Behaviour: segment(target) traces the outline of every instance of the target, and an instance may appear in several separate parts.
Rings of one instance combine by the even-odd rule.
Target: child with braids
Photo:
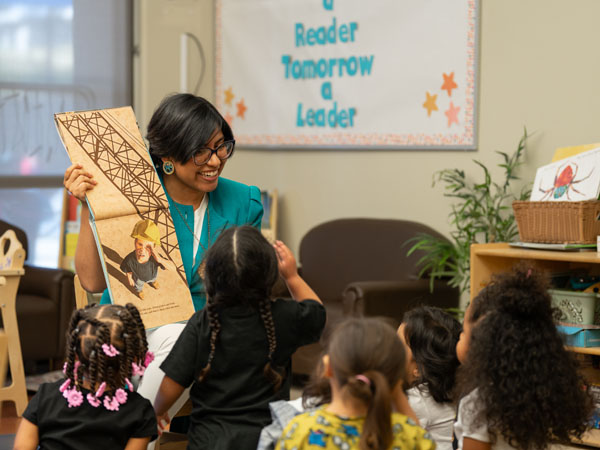
[[[256,449],[261,429],[271,421],[269,402],[289,399],[291,376],[291,356],[298,347],[315,342],[320,338],[325,322],[325,311],[319,298],[298,274],[295,260],[289,249],[280,240],[273,247],[254,227],[242,226],[224,231],[209,250],[205,259],[204,279],[208,296],[207,307],[193,315],[161,367],[165,374],[154,404],[160,427],[169,420],[167,410],[189,385],[193,407],[188,434],[190,449]],[[278,270],[284,280],[294,300],[270,299],[271,290],[278,277]]]
[[[431,434],[437,445],[437,450],[452,450],[453,425],[456,417],[456,408],[453,398],[456,372],[459,364],[456,353],[456,346],[462,330],[461,324],[453,317],[442,309],[429,306],[418,306],[405,313],[398,332],[407,354],[407,371],[406,384],[409,403],[419,420],[420,425]]]
[[[385,450],[389,449],[434,450],[435,446],[428,433],[416,424],[414,420],[402,413],[392,411],[392,403],[407,412],[405,395],[403,401],[397,401],[403,394],[403,385],[406,367],[406,356],[403,346],[393,327],[377,318],[351,318],[340,324],[332,334],[320,367],[309,390],[311,395],[315,395],[327,402],[315,410],[298,415],[287,424],[275,450],[332,449],[359,450]]]
[[[458,384],[463,397],[460,401],[455,431],[458,447],[464,450],[514,449],[523,450],[538,450],[547,448],[553,440],[566,441],[573,437],[580,437],[585,430],[591,411],[591,402],[584,389],[583,381],[576,371],[576,364],[570,353],[565,349],[563,341],[555,326],[547,282],[539,272],[525,265],[519,265],[511,272],[495,276],[491,284],[481,291],[467,308],[461,336],[457,346],[457,355],[462,364]]]
[[[90,306],[73,312],[69,326],[67,350],[67,360],[64,367],[65,379],[54,383],[43,384],[26,409],[15,439],[14,448],[18,450],[49,449],[73,450],[86,449],[113,449],[142,450],[157,433],[156,419],[150,402],[134,392],[131,380],[132,376],[143,374],[145,367],[152,361],[152,355],[148,352],[144,327],[138,311],[133,304],[115,305]]]

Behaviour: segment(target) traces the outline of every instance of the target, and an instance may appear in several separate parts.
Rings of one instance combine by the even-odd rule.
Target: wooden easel
[[[7,400],[14,401],[18,417],[22,415],[27,405],[27,399],[25,379],[16,312],[16,296],[20,278],[24,273],[23,267],[26,253],[13,230],[7,230],[0,238],[0,309],[8,343],[8,357],[11,376],[11,384],[7,386],[0,385],[0,404]],[[4,251],[8,243],[8,251]]]

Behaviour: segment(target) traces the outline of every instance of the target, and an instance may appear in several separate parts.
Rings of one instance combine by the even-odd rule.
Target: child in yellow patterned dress
[[[275,450],[329,449],[360,450],[374,449],[435,450],[435,444],[429,435],[411,418],[401,413],[392,411],[392,404],[407,403],[402,387],[405,374],[406,357],[404,347],[393,328],[380,320],[372,318],[348,319],[336,329],[331,338],[322,362],[323,377],[311,390],[311,395],[316,393],[323,399],[331,398],[331,402],[321,405],[318,409],[298,415],[286,426]],[[399,396],[404,401],[398,402]]]

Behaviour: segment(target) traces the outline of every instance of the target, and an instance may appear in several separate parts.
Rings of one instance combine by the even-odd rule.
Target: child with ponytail
[[[317,409],[297,416],[286,426],[275,449],[282,450],[320,448],[330,449],[365,450],[409,449],[414,450],[434,450],[435,446],[428,433],[417,425],[415,421],[402,413],[391,411],[394,400],[403,395],[403,385],[406,367],[406,355],[402,343],[391,326],[375,318],[346,319],[332,334],[320,368],[322,373],[310,390],[311,394],[330,401]]]
[[[191,384],[190,396],[193,406],[188,433],[189,448],[224,449],[256,449],[261,429],[271,422],[269,402],[289,399],[291,379],[291,356],[298,347],[315,342],[319,339],[325,324],[325,311],[318,296],[298,275],[295,259],[288,248],[280,240],[273,246],[253,227],[243,226],[228,229],[221,233],[205,257],[204,280],[208,296],[207,307],[193,315],[168,356],[160,367],[165,374],[154,404],[160,427],[169,422],[168,409]],[[280,272],[294,300],[270,299],[271,290]]]
[[[134,305],[128,303],[126,306],[114,305],[91,306],[75,311],[71,318],[68,334],[67,357],[64,367],[65,379],[54,383],[47,383],[42,385],[27,407],[17,433],[14,446],[15,450],[51,449],[111,449],[142,450],[157,433],[157,424],[151,404],[134,390],[131,380],[135,375],[143,375],[145,368],[152,360],[152,354],[147,351],[146,333],[138,311]]]

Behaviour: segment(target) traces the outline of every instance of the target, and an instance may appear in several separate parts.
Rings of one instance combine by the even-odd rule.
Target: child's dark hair
[[[148,125],[147,136],[151,156],[154,163],[159,170],[162,164],[161,157],[170,157],[177,161],[182,163],[190,160],[198,150],[207,144],[217,129],[222,131],[225,140],[233,140],[232,130],[227,122],[214,106],[206,99],[186,93],[180,93],[168,96],[164,98],[153,114]]]
[[[512,446],[521,450],[543,449],[552,440],[568,441],[572,436],[580,437],[586,429],[592,406],[582,378],[577,372],[575,360],[565,348],[563,340],[556,329],[547,280],[540,272],[525,264],[520,264],[511,272],[495,276],[492,281],[473,301],[466,318],[472,327],[471,336],[466,359],[458,374],[461,394],[466,394],[476,388],[483,406],[481,419],[487,422],[490,434],[494,440],[500,434]]]
[[[199,381],[203,380],[209,372],[215,354],[216,342],[221,328],[217,310],[222,306],[245,304],[258,309],[264,324],[269,345],[267,361],[264,367],[264,375],[273,385],[275,391],[280,387],[283,379],[282,369],[275,369],[273,361],[277,343],[271,308],[270,294],[278,276],[278,264],[274,248],[255,227],[248,226],[230,228],[222,232],[205,256],[204,280],[207,293],[207,312],[210,322],[211,333],[210,338],[210,352],[207,363],[198,377]]]
[[[424,386],[436,402],[440,403],[451,402],[453,398],[456,371],[460,363],[456,355],[456,346],[462,330],[461,324],[451,315],[439,308],[428,306],[419,306],[405,313],[403,317],[405,341],[411,350],[419,371],[419,378],[412,384],[417,387]]]
[[[405,378],[406,354],[402,343],[398,337],[394,328],[386,322],[376,318],[351,318],[341,323],[332,334],[326,351],[333,376],[341,388],[353,397],[362,400],[368,407],[359,446],[361,450],[379,449],[388,448],[392,442],[391,401],[393,388]],[[323,364],[321,363],[311,385],[302,396],[307,401],[306,393],[319,397],[318,405],[330,401],[331,397],[330,383],[323,373]],[[363,377],[369,380],[365,383]]]
[[[67,337],[68,341],[65,368],[65,375],[69,382],[70,386],[81,388],[84,377],[88,380],[92,390],[96,388],[98,384],[106,383],[106,391],[112,391],[121,388],[131,379],[135,366],[141,367],[146,365],[147,344],[144,326],[137,308],[132,303],[125,306],[111,304],[109,305],[95,305],[74,311],[71,318]],[[118,353],[113,356],[108,355],[116,349]]]

